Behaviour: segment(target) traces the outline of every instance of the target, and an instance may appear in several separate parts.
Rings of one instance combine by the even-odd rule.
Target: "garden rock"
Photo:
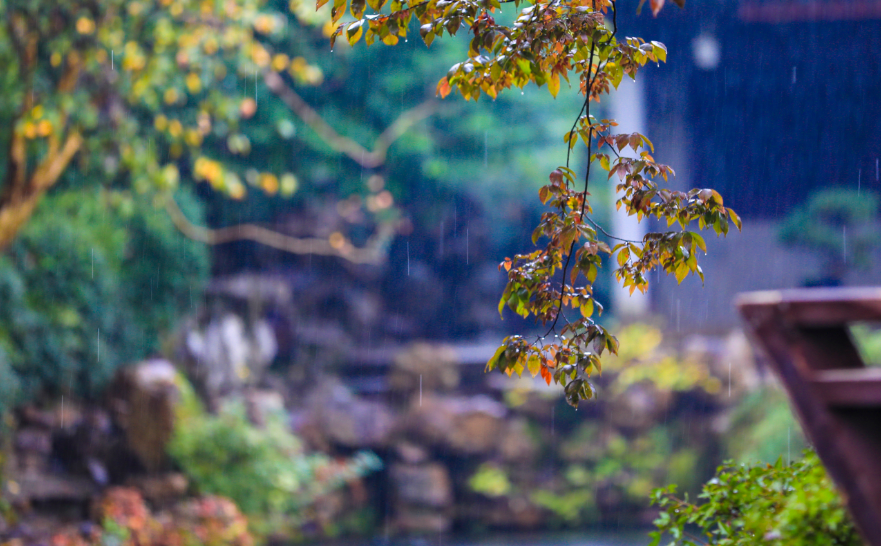
[[[387,406],[381,403],[366,400],[354,394],[338,380],[322,380],[309,396],[306,404],[309,415],[308,419],[318,427],[330,443],[345,447],[381,448],[387,446],[396,428],[396,417]]]
[[[460,378],[458,358],[455,351],[452,347],[440,344],[414,343],[395,356],[392,368],[388,375],[388,384],[393,391],[412,395],[420,393],[449,391],[458,386]]]
[[[390,470],[392,493],[394,498],[395,526],[398,530],[406,532],[444,532],[452,526],[453,488],[449,473],[446,467],[437,463],[431,463],[415,465],[398,463],[393,465]]]
[[[182,365],[194,387],[211,410],[216,410],[222,397],[241,393],[246,385],[257,382],[276,355],[277,345],[273,331],[267,321],[259,318],[249,325],[237,314],[229,312],[216,316],[211,316],[203,321],[191,320],[185,327],[174,356]]]
[[[422,440],[431,445],[449,450],[455,453],[472,455],[492,452],[496,447],[503,422],[507,412],[505,406],[487,396],[461,397],[430,395],[425,395],[419,399],[414,399],[411,404],[406,427],[409,434]]]
[[[110,403],[113,419],[123,431],[129,448],[136,454],[147,470],[154,471],[164,466],[166,446],[173,433],[175,418],[175,410],[181,395],[177,379],[177,371],[169,361],[159,359],[145,361],[119,370],[109,391]]]

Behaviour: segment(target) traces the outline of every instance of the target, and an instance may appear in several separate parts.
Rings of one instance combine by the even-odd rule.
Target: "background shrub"
[[[0,395],[0,410],[25,401],[42,392],[49,394],[67,393],[87,397],[96,396],[118,367],[156,352],[162,335],[172,327],[177,317],[191,308],[193,298],[197,298],[210,269],[206,247],[181,236],[163,210],[152,206],[149,200],[122,192],[69,190],[48,196],[13,245],[0,256],[0,375],[3,385]],[[202,210],[195,199],[183,193],[177,199],[192,218],[200,218]]]

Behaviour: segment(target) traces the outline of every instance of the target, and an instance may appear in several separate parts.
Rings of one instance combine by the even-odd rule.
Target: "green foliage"
[[[269,415],[263,428],[250,424],[242,403],[231,403],[217,415],[211,415],[201,410],[191,388],[184,388],[181,408],[168,449],[169,453],[201,493],[229,497],[248,517],[257,534],[278,533],[295,534],[298,527],[308,520],[310,507],[318,497],[342,486],[345,482],[381,468],[381,461],[370,452],[360,452],[347,461],[337,462],[322,454],[305,455],[300,441],[288,430],[283,414]]]
[[[489,463],[483,463],[477,470],[468,480],[469,487],[475,492],[482,494],[489,497],[495,497],[504,496],[510,492],[512,487],[511,483],[505,471],[497,466]]]
[[[620,394],[632,385],[642,382],[646,382],[665,392],[683,392],[699,388],[708,393],[714,394],[720,391],[722,382],[711,374],[707,364],[694,358],[681,357],[662,345],[663,335],[661,329],[642,323],[634,323],[621,328],[618,336],[621,348],[617,354],[608,356],[604,364],[605,371],[614,374],[608,386],[613,394]]]
[[[809,201],[789,214],[779,228],[778,236],[783,243],[790,246],[803,248],[820,254],[825,261],[826,275],[833,278],[840,278],[846,265],[850,264],[859,267],[865,267],[869,264],[870,252],[878,246],[874,223],[878,218],[878,195],[870,191],[857,191],[841,189],[831,189],[814,193]]]
[[[156,352],[162,335],[171,329],[177,316],[190,308],[209,272],[206,248],[181,236],[164,213],[124,192],[68,191],[48,196],[18,239],[0,259],[0,371],[5,377],[2,404],[7,407],[43,391],[95,396],[118,367]],[[178,198],[191,216],[200,217],[200,210],[194,199],[183,193]]]
[[[807,449],[802,459],[788,466],[780,458],[775,464],[737,465],[730,461],[719,467],[716,476],[705,485],[697,504],[690,502],[687,495],[681,499],[676,497],[676,485],[653,491],[652,502],[662,509],[655,523],[658,531],[652,533],[652,546],[660,545],[666,537],[672,538],[668,544],[691,546],[709,544],[720,546],[751,546],[759,543],[774,546],[825,546],[832,544],[847,546],[860,546],[862,542],[831,480],[814,452]]]
[[[787,397],[781,389],[772,387],[765,387],[746,395],[733,410],[728,431],[723,438],[726,456],[742,462],[755,461],[771,463],[782,457],[786,460],[790,460],[792,454],[799,454],[806,446],[806,442],[798,422],[793,414]]]
[[[869,366],[881,366],[881,333],[876,324],[854,323],[849,326],[851,336],[864,362]]]

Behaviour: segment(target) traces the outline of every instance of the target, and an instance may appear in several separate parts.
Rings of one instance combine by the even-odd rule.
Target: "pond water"
[[[424,536],[416,538],[396,539],[389,540],[381,539],[366,539],[362,542],[354,541],[338,546],[646,546],[650,540],[648,536],[650,529],[633,531],[632,528],[626,531],[617,532],[613,531],[604,531],[558,534],[496,534],[483,536],[465,537],[437,536]]]
[[[648,531],[642,532],[626,531],[628,532],[598,532],[544,535],[508,535],[471,539],[457,540],[441,543],[448,546],[646,546],[649,542]],[[424,546],[434,546],[434,542],[426,542]]]

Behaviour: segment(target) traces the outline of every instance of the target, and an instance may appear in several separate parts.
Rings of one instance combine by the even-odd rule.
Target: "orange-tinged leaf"
[[[650,5],[653,15],[657,16],[660,11],[663,7],[665,3],[665,0],[650,0]]]
[[[545,366],[541,366],[540,371],[541,377],[546,381],[547,385],[550,385],[552,380],[552,376],[549,370]]]
[[[546,204],[548,200],[549,196],[549,193],[548,186],[542,186],[539,191],[539,194],[540,200],[542,204]]]
[[[449,94],[451,92],[451,88],[447,77],[443,77],[439,82],[437,88],[437,94],[441,96],[441,98],[446,98]]]

